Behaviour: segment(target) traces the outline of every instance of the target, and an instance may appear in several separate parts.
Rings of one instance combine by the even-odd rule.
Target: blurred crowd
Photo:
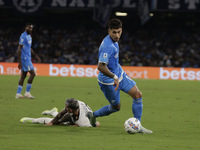
[[[160,26],[148,25],[134,29],[126,23],[123,28],[124,30],[119,44],[120,48],[120,64],[126,66],[154,66],[177,67],[189,67],[200,68],[200,34],[199,29],[181,28],[174,26]],[[38,24],[36,25],[32,35],[33,39],[32,47],[37,54],[41,57],[43,63],[77,64],[83,64],[96,65],[98,58],[98,48],[102,40],[107,34],[107,29],[99,26],[87,24],[85,21],[83,25],[79,25],[69,24],[62,26],[47,24]],[[17,49],[20,35],[24,30],[24,25],[18,26],[13,26],[4,24],[0,26],[0,62],[17,62]]]

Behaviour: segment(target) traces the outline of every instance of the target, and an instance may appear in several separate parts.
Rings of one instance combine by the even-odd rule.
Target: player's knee
[[[30,74],[32,75],[30,76],[35,77],[36,75],[36,73],[34,72]]]
[[[121,105],[122,104],[119,104],[111,107],[117,111],[120,111]]]
[[[136,100],[137,99],[142,97],[142,92],[138,91],[135,95]]]
[[[36,73],[34,71],[33,76],[36,76]]]
[[[24,80],[26,78],[27,74],[22,74],[21,79],[22,80]]]

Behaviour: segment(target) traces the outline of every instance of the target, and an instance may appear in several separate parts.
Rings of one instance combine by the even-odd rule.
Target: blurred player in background
[[[31,94],[30,92],[32,85],[33,80],[36,74],[34,70],[34,68],[31,60],[32,56],[31,58],[32,54],[36,59],[39,64],[41,61],[41,60],[37,54],[35,53],[31,47],[32,45],[32,39],[31,35],[33,28],[33,24],[27,24],[25,27],[25,31],[21,34],[19,42],[18,51],[17,49],[18,57],[18,62],[19,60],[18,68],[21,69],[21,76],[19,81],[18,86],[17,92],[15,98],[24,98],[24,96],[27,98],[34,98]],[[25,96],[21,95],[21,92],[23,87],[24,79],[26,78],[28,71],[30,74],[30,78],[29,76],[28,82],[26,87],[26,91],[24,95]]]
[[[110,105],[105,106],[96,111],[92,112],[94,113],[88,112],[88,116],[93,127],[97,126],[96,125],[96,118],[109,115],[120,110],[121,103],[120,102],[120,90],[121,90],[131,96],[133,100],[132,109],[133,114],[135,118],[139,119],[141,121],[143,105],[142,102],[142,93],[141,93],[136,85],[136,82],[131,79],[123,70],[120,64],[119,63],[119,47],[118,42],[121,36],[122,32],[122,22],[118,19],[111,19],[108,24],[108,35],[105,37],[100,46],[99,51],[98,70],[100,71],[98,75],[98,81],[99,85],[107,100],[109,101]],[[142,127],[140,132],[143,133],[147,133],[151,134],[153,132],[150,130],[146,129]]]
[[[25,117],[21,119],[20,118],[20,122],[25,123],[34,123],[45,124],[49,126],[54,125],[70,125],[84,127],[92,127],[89,120],[87,116],[86,116],[88,112],[92,112],[91,108],[83,102],[75,99],[74,98],[70,98],[66,100],[65,104],[65,108],[59,113],[58,114],[58,110],[55,106],[52,110],[46,110],[41,113],[44,115],[50,115],[54,117],[55,118],[49,118],[45,117],[39,118],[31,118]],[[99,122],[96,122],[97,126],[101,126]]]

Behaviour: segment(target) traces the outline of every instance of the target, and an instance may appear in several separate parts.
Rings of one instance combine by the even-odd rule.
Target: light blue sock
[[[32,85],[33,84],[27,84],[26,88],[26,92],[30,92]]]
[[[18,84],[17,93],[17,94],[21,94],[21,93],[23,86],[19,85]]]
[[[143,97],[136,99],[135,98],[133,99],[132,110],[134,117],[141,121],[143,107],[142,98]]]
[[[94,112],[94,116],[97,117],[106,116],[114,112],[117,112],[117,110],[113,109],[111,105],[107,105]]]

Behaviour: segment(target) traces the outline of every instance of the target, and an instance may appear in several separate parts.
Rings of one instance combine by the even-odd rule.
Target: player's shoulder
[[[27,34],[25,31],[21,33],[22,36],[26,36]]]
[[[78,100],[79,106],[86,107],[88,106],[85,102]]]
[[[109,35],[108,35],[103,39],[102,44],[104,46],[111,46],[112,44],[112,40],[111,40]]]
[[[22,35],[19,37],[24,38],[26,37],[26,33],[24,32],[20,34]]]
[[[113,49],[114,51],[115,48],[113,44],[113,43],[107,35],[102,42],[101,45],[101,49],[106,50],[112,50]]]
[[[85,103],[79,100],[77,100],[80,106],[81,105],[85,105]]]

